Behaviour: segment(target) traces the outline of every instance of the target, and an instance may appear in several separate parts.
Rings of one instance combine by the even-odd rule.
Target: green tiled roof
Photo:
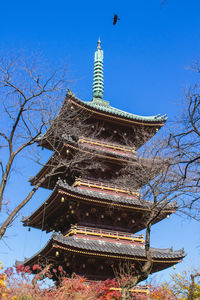
[[[82,102],[87,106],[103,112],[119,116],[120,117],[126,118],[134,120],[142,121],[159,123],[159,122],[163,123],[166,122],[167,118],[167,117],[166,113],[165,115],[158,114],[153,116],[142,116],[126,112],[116,108],[110,106],[109,102],[102,100],[95,99],[91,101],[80,101]]]
[[[97,51],[95,52],[94,63],[93,87],[93,99],[90,101],[83,101],[79,99],[75,96],[71,90],[68,90],[67,95],[72,97],[76,102],[77,100],[85,106],[89,107],[98,111],[117,116],[122,118],[131,120],[144,122],[148,123],[163,124],[166,122],[167,118],[166,114],[164,115],[159,114],[152,116],[142,116],[126,112],[111,106],[110,106],[109,102],[104,100],[103,98],[104,92],[104,87],[103,64],[103,51],[101,48],[101,42],[99,38],[98,42]]]

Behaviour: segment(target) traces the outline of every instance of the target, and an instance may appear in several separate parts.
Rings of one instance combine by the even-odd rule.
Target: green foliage
[[[32,300],[33,299],[32,296],[28,295],[22,295],[20,298],[20,300]]]
[[[176,296],[180,298],[177,299],[188,299],[188,297],[191,285],[191,274],[194,274],[198,272],[196,270],[190,271],[192,272],[184,271],[181,275],[180,273],[176,274],[174,274],[171,276],[172,280],[171,287],[173,290]],[[198,276],[195,281],[194,288],[194,292],[193,299],[200,299],[200,277]]]
[[[164,299],[173,300],[178,299],[182,300],[191,299],[195,300],[196,299],[200,299],[200,278],[199,273],[195,270],[193,270],[189,272],[185,270],[182,274],[178,273],[174,273],[171,277],[171,282],[169,283],[165,283],[159,286],[155,286],[151,287],[150,299]],[[195,276],[194,277],[194,289],[191,293],[192,281],[191,275]]]

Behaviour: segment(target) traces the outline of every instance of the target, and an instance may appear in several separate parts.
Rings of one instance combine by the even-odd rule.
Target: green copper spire
[[[94,59],[94,63],[93,82],[93,100],[99,100],[103,99],[104,91],[104,84],[103,65],[103,50],[101,50],[101,44],[100,37],[97,43],[97,50],[95,53]]]

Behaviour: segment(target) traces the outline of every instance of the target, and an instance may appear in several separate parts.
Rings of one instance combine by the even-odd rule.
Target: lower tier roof
[[[61,234],[55,235],[53,233],[52,239],[57,242],[70,247],[78,248],[84,252],[86,250],[91,251],[95,251],[102,254],[109,254],[118,256],[119,255],[125,255],[128,257],[133,259],[142,258],[145,260],[145,245],[140,246],[132,244],[124,244],[120,242],[110,242],[102,240],[96,240],[88,238],[82,238],[74,236],[70,237],[66,237]],[[155,261],[158,259],[169,260],[173,259],[178,261],[177,262],[185,256],[183,249],[177,251],[173,251],[172,248],[162,249],[151,248],[152,257]]]
[[[74,268],[80,261],[84,261],[85,266],[85,276],[90,278],[90,274],[88,274],[87,263],[88,258],[94,258],[98,260],[104,261],[109,259],[118,263],[122,261],[129,261],[135,264],[144,262],[146,261],[145,246],[132,243],[124,243],[117,241],[112,242],[101,239],[96,239],[88,237],[64,236],[61,234],[56,234],[54,233],[44,248],[32,257],[23,262],[17,262],[17,264],[23,264],[27,266],[33,267],[34,264],[39,264],[40,261],[54,264],[52,265],[64,264],[65,259],[70,256],[70,261],[75,258],[76,262],[74,260]],[[184,250],[173,251],[172,248],[166,249],[161,249],[151,248],[151,253],[153,261],[152,273],[169,267],[181,261],[185,256]],[[76,269],[71,271],[76,272]],[[71,267],[73,268],[73,263]]]

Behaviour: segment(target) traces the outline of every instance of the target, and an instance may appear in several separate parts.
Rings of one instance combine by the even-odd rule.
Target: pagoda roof
[[[72,93],[68,93],[67,95],[67,99],[69,99],[76,104],[77,104],[84,107],[92,112],[93,111],[99,112],[100,114],[105,112],[104,116],[108,116],[112,115],[121,119],[133,121],[139,124],[146,124],[144,123],[157,125],[159,124],[161,127],[166,122],[167,118],[166,114],[164,115],[159,114],[151,116],[143,116],[130,113],[127,112],[116,108],[111,106],[108,101],[96,99],[94,99],[91,101],[84,101],[79,99]]]
[[[113,242],[101,240],[97,240],[89,238],[80,238],[72,236],[73,237],[66,237],[61,234],[53,234],[52,239],[57,242],[69,246],[76,248],[80,248],[86,250],[90,250],[97,251],[105,253],[110,253],[120,255],[124,255],[137,257],[141,257],[145,258],[145,245],[126,244],[119,242]],[[151,252],[153,259],[177,259],[184,258],[185,254],[183,249],[177,251],[173,251],[172,248],[162,249],[151,248]]]
[[[37,140],[40,145],[49,149],[53,150],[52,146],[50,141],[52,137],[55,144],[55,134],[54,130],[59,122],[60,121],[61,123],[65,122],[65,116],[69,115],[69,120],[70,118],[70,110],[72,110],[73,114],[71,117],[74,121],[76,110],[73,110],[73,108],[77,108],[78,114],[82,114],[84,115],[89,114],[91,118],[95,118],[97,120],[102,120],[107,123],[111,123],[118,126],[128,127],[130,128],[133,126],[142,127],[142,130],[147,130],[154,129],[148,132],[148,137],[146,141],[150,139],[165,123],[167,120],[167,116],[159,114],[152,116],[142,116],[130,113],[124,111],[111,106],[107,101],[95,99],[91,101],[84,101],[77,98],[73,93],[68,91],[67,95],[61,108],[57,116],[52,124],[46,132],[46,133],[40,135]],[[141,146],[144,142],[144,141],[137,145],[137,148]],[[56,138],[60,139],[62,133]]]
[[[70,186],[65,181],[59,180],[58,181],[56,186],[61,187],[67,190],[75,193],[79,195],[83,195],[99,199],[106,200],[120,204],[127,204],[132,206],[133,207],[137,206],[140,207],[151,209],[150,206],[152,207],[154,205],[152,202],[146,201],[139,199],[139,197],[125,197],[114,195],[110,195],[102,191],[98,192],[90,190],[85,190]],[[177,202],[173,202],[166,205],[166,210],[172,210],[177,209]]]
[[[125,151],[122,153],[117,152],[112,149],[100,148],[102,147],[93,148],[89,146],[86,144],[74,140],[71,136],[64,134],[63,133],[62,138],[63,142],[59,147],[56,152],[55,151],[52,155],[36,175],[31,177],[30,181],[32,185],[36,184],[37,180],[43,177],[46,173],[50,169],[55,165],[54,161],[57,159],[59,167],[64,167],[64,163],[63,165],[59,165],[59,160],[58,153],[61,154],[68,148],[73,151],[79,151],[84,155],[86,154],[94,156],[102,160],[106,160],[111,162],[123,164],[128,162],[133,163],[138,162],[140,159],[140,163],[144,162],[147,166],[149,161],[151,160],[142,158],[138,158],[134,150],[131,152],[127,152]],[[45,183],[40,186],[45,187]],[[84,140],[81,137],[80,141]],[[57,175],[59,175],[58,171],[57,173],[56,171]],[[53,176],[52,174],[50,177]],[[103,147],[103,142],[102,145]]]
[[[45,257],[45,260],[50,260],[55,256],[55,252],[59,250],[69,253],[81,255],[101,257],[102,258],[110,258],[115,259],[126,260],[145,262],[146,260],[145,249],[145,245],[137,245],[133,243],[125,243],[117,241],[106,241],[102,239],[96,239],[88,237],[64,236],[61,234],[55,234],[54,232],[50,239],[43,249],[38,252],[30,258],[25,260],[23,264],[27,266],[28,265],[30,266],[37,262],[39,257]],[[161,270],[166,268],[181,261],[186,255],[183,249],[175,251],[171,248],[164,249],[150,248],[153,262],[158,267],[153,266],[153,272]],[[22,264],[21,262],[17,262],[17,264]],[[54,263],[56,258],[53,258]]]
[[[152,180],[160,171],[160,169],[170,162],[167,159],[163,160],[159,158],[155,158],[141,157],[137,156],[135,151],[119,153],[114,151],[113,149],[108,149],[100,147],[93,148],[86,144],[80,143],[77,141],[73,140],[71,136],[64,134],[62,135],[63,142],[57,150],[56,152],[54,152],[47,162],[40,170],[36,175],[30,178],[31,185],[33,185],[50,171],[50,175],[47,177],[46,181],[48,181],[48,187],[46,187],[46,183],[44,182],[40,185],[43,187],[52,189],[50,182],[48,178],[52,177],[57,176],[61,176],[65,167],[64,163],[59,164],[59,160],[58,151],[59,155],[63,153],[66,149],[73,151],[80,151],[83,155],[83,163],[84,161],[85,154],[92,156],[94,156],[99,159],[112,163],[125,164],[129,163],[129,165],[134,167],[141,168],[151,169],[155,171],[148,175],[152,176]],[[58,169],[60,169],[60,175],[59,174],[58,170],[56,170],[56,175],[51,174],[51,168],[55,165],[54,161],[58,161]],[[160,168],[156,168],[159,164]],[[156,166],[152,169],[153,165]],[[101,144],[101,142],[98,143]]]
[[[151,202],[139,199],[139,196],[132,195],[132,198],[129,194],[126,198],[126,196],[111,194],[106,193],[102,188],[101,192],[88,189],[82,189],[68,185],[66,182],[59,179],[53,191],[49,197],[28,217],[23,217],[22,221],[24,224],[24,226],[32,226],[40,229],[39,220],[42,218],[44,210],[46,215],[51,214],[56,210],[61,208],[64,204],[60,201],[61,197],[66,195],[68,200],[70,201],[70,199],[75,200],[86,202],[89,202],[100,205],[110,205],[114,208],[122,208],[137,212],[148,212],[155,205]],[[167,203],[162,202],[158,204],[157,208],[161,211],[160,215],[156,219],[154,223],[158,222],[164,218],[168,215],[174,212],[177,208],[177,202]]]
[[[97,148],[92,148],[88,145],[93,140],[89,140],[85,139],[86,140],[88,144],[86,144],[80,142],[84,139],[82,138],[80,138],[77,142],[72,139],[69,135],[63,134],[62,139],[63,137],[63,142],[65,147],[69,147],[75,150],[78,150],[84,153],[92,154],[98,157],[113,160],[120,160],[123,162],[133,161],[137,160],[137,156],[135,155],[135,151],[131,152],[132,156],[128,155],[127,154],[125,151],[123,153],[119,153],[113,150],[109,150],[105,148],[103,149],[99,147]],[[103,144],[100,146],[104,146],[104,143],[100,141],[99,140],[99,144]],[[113,149],[115,145],[117,147],[118,145],[113,144]]]

